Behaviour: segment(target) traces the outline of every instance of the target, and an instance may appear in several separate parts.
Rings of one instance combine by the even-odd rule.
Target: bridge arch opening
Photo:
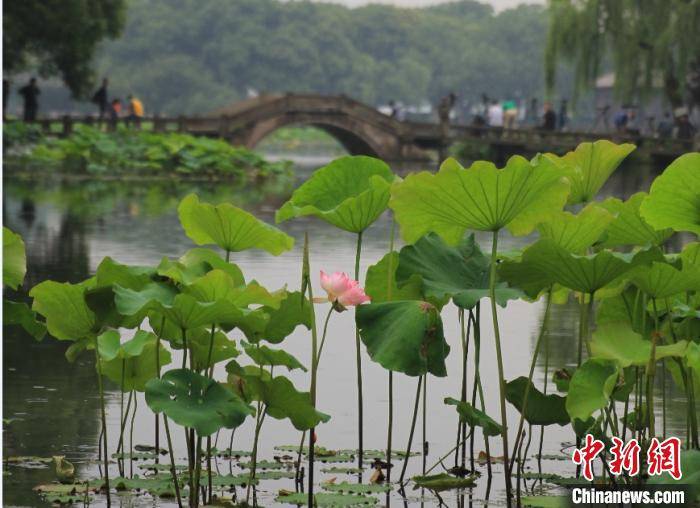
[[[261,122],[256,126],[252,134],[248,139],[248,148],[264,149],[265,145],[285,137],[285,133],[293,129],[304,129],[307,133],[320,132],[326,135],[319,139],[335,140],[338,155],[345,153],[352,155],[367,155],[375,157],[379,157],[380,150],[370,139],[366,139],[344,126],[326,122],[311,121],[307,122],[291,121],[287,122],[284,118],[278,118],[273,120]]]

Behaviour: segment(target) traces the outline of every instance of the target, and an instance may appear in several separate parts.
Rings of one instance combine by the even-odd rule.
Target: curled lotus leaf
[[[582,253],[591,246],[597,243],[603,233],[614,218],[613,214],[597,204],[593,203],[587,206],[576,215],[566,211],[561,211],[554,214],[541,224],[537,228],[541,238],[549,239],[565,250],[574,253]]]
[[[643,339],[628,323],[607,323],[598,327],[594,333],[590,345],[592,357],[597,358],[616,361],[622,367],[636,366],[645,367],[651,359],[652,347],[651,341]],[[657,360],[669,357],[684,357],[688,343],[682,340],[668,345],[655,345],[654,350],[654,355]]]
[[[92,335],[97,322],[95,314],[88,306],[85,299],[85,286],[81,284],[60,283],[53,281],[45,281],[32,288],[29,294],[33,299],[32,309],[45,318],[48,332],[57,339],[74,341]]]
[[[448,397],[444,399],[444,403],[448,405],[454,405],[461,420],[472,426],[481,427],[486,436],[496,436],[502,434],[502,426],[481,410],[477,409],[467,402]]]
[[[15,233],[6,227],[3,227],[3,284],[13,289],[17,289],[23,283],[26,272],[26,255],[24,242],[19,234]]]
[[[276,213],[276,219],[278,223],[297,217],[313,215],[343,230],[358,233],[363,231],[373,223],[385,210],[389,201],[390,187],[395,177],[387,164],[378,159],[365,156],[347,156],[335,160],[314,172],[308,180],[295,190],[291,197]]]
[[[615,218],[608,225],[605,231],[604,240],[601,245],[605,247],[613,247],[629,245],[638,246],[657,246],[662,245],[664,241],[670,237],[673,232],[670,228],[657,230],[653,227],[641,216],[640,209],[642,203],[648,195],[644,192],[638,192],[624,202],[616,198],[609,198],[599,205],[614,214]]]
[[[680,270],[669,263],[653,262],[650,264],[636,267],[629,275],[631,282],[649,296],[656,299],[663,299],[688,291],[700,289],[700,270],[692,267]]]
[[[462,488],[472,488],[476,483],[476,477],[474,476],[461,477],[455,476],[445,473],[440,473],[438,474],[412,477],[412,481],[414,482],[414,489],[423,488],[436,492]]]
[[[574,373],[569,383],[569,388],[566,400],[566,409],[570,416],[572,421],[579,420],[583,422],[587,421],[594,412],[606,406],[616,385],[620,371],[617,362],[596,358],[590,358],[583,363]]]
[[[246,353],[257,365],[264,366],[284,366],[289,370],[300,369],[305,372],[307,371],[306,367],[296,358],[292,355],[283,350],[270,348],[265,345],[253,345],[243,341],[243,347]]]
[[[139,330],[133,338],[119,346],[117,354],[108,360],[103,355],[102,347],[100,347],[101,363],[101,370],[104,375],[119,386],[123,388],[125,392],[132,390],[143,392],[147,382],[158,375],[156,356],[160,366],[168,365],[171,361],[171,354],[162,344],[158,344],[156,337],[153,333]],[[103,345],[104,341],[100,341],[104,334],[98,337],[98,344]]]
[[[687,231],[700,235],[700,153],[695,152],[682,155],[675,160],[652,183],[649,194],[641,204],[640,212],[643,218],[653,227],[657,229],[671,228],[675,231]]]
[[[410,376],[419,376],[429,373],[441,377],[447,376],[445,361],[450,349],[444,337],[441,317],[436,307],[425,301],[397,301],[357,306],[356,312],[356,322],[362,341],[365,345],[371,359],[389,370],[405,373]]]
[[[3,299],[3,326],[10,325],[16,325],[20,326],[36,340],[41,341],[46,333],[46,325],[37,319],[38,315],[24,302],[15,302]]]
[[[523,376],[506,383],[506,399],[522,414],[525,408],[524,418],[530,425],[548,425],[557,424],[562,426],[570,424],[570,418],[566,410],[565,403],[566,398],[555,394],[545,395],[535,387],[533,383]],[[525,394],[527,390],[527,402],[525,405]]]
[[[561,157],[551,154],[544,156],[556,162],[571,183],[571,190],[568,201],[570,205],[590,202],[621,163],[636,147],[632,144],[622,144],[618,145],[608,140],[599,140],[595,142],[586,142],[579,144],[575,150],[568,153]]]
[[[195,429],[200,436],[208,436],[222,428],[234,429],[241,425],[248,416],[254,414],[254,410],[238,396],[222,384],[187,369],[176,369],[166,372],[162,377],[149,380],[145,387],[146,401],[151,410],[157,413],[163,413],[179,425]]]
[[[207,203],[201,203],[195,194],[190,194],[182,200],[178,208],[178,213],[180,221],[187,236],[199,245],[209,245],[214,244],[225,250],[232,252],[238,252],[253,248],[264,250],[274,255],[278,255],[292,248],[294,243],[293,239],[277,228],[258,219],[253,215],[228,203],[223,203],[215,206]]]
[[[505,227],[514,235],[524,235],[529,233],[552,213],[562,209],[568,194],[568,184],[557,167],[545,158],[539,157],[531,162],[519,156],[510,157],[504,169],[498,169],[490,162],[478,161],[465,169],[455,159],[447,159],[436,174],[425,172],[410,175],[392,187],[391,207],[400,226],[402,237],[409,243],[413,243],[429,232],[437,232],[449,245],[456,245],[462,238],[466,229],[497,231]]]
[[[422,288],[423,284],[422,281],[418,275],[411,276],[409,281],[404,281],[400,288],[396,279],[396,274],[399,263],[399,253],[395,251],[386,254],[381,260],[367,269],[364,289],[366,294],[370,296],[373,303],[380,303],[395,300],[419,300],[423,298]]]

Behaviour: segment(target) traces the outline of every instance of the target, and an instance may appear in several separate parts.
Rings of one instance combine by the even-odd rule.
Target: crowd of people
[[[139,127],[144,114],[143,102],[132,94],[128,95],[125,103],[118,97],[110,97],[108,89],[110,81],[104,77],[100,87],[92,94],[91,102],[98,107],[98,121],[109,120],[111,124],[116,125],[120,118],[125,119],[127,123]],[[17,93],[21,96],[23,105],[22,114],[23,120],[27,122],[37,121],[39,110],[39,98],[41,91],[37,84],[37,78],[31,77],[28,83],[18,89]],[[3,79],[3,118],[6,117],[11,90],[11,85],[8,79]]]

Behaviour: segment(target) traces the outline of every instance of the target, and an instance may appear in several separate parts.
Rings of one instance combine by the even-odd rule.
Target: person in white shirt
[[[503,106],[497,101],[495,99],[489,107],[488,112],[488,125],[492,127],[503,127],[503,120],[504,116],[503,111]]]

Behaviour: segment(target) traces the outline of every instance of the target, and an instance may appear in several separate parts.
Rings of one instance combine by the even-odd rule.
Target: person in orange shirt
[[[142,102],[137,98],[132,95],[128,96],[129,111],[129,115],[128,117],[130,121],[133,121],[136,127],[140,129],[141,121],[144,115],[144,108]]]

